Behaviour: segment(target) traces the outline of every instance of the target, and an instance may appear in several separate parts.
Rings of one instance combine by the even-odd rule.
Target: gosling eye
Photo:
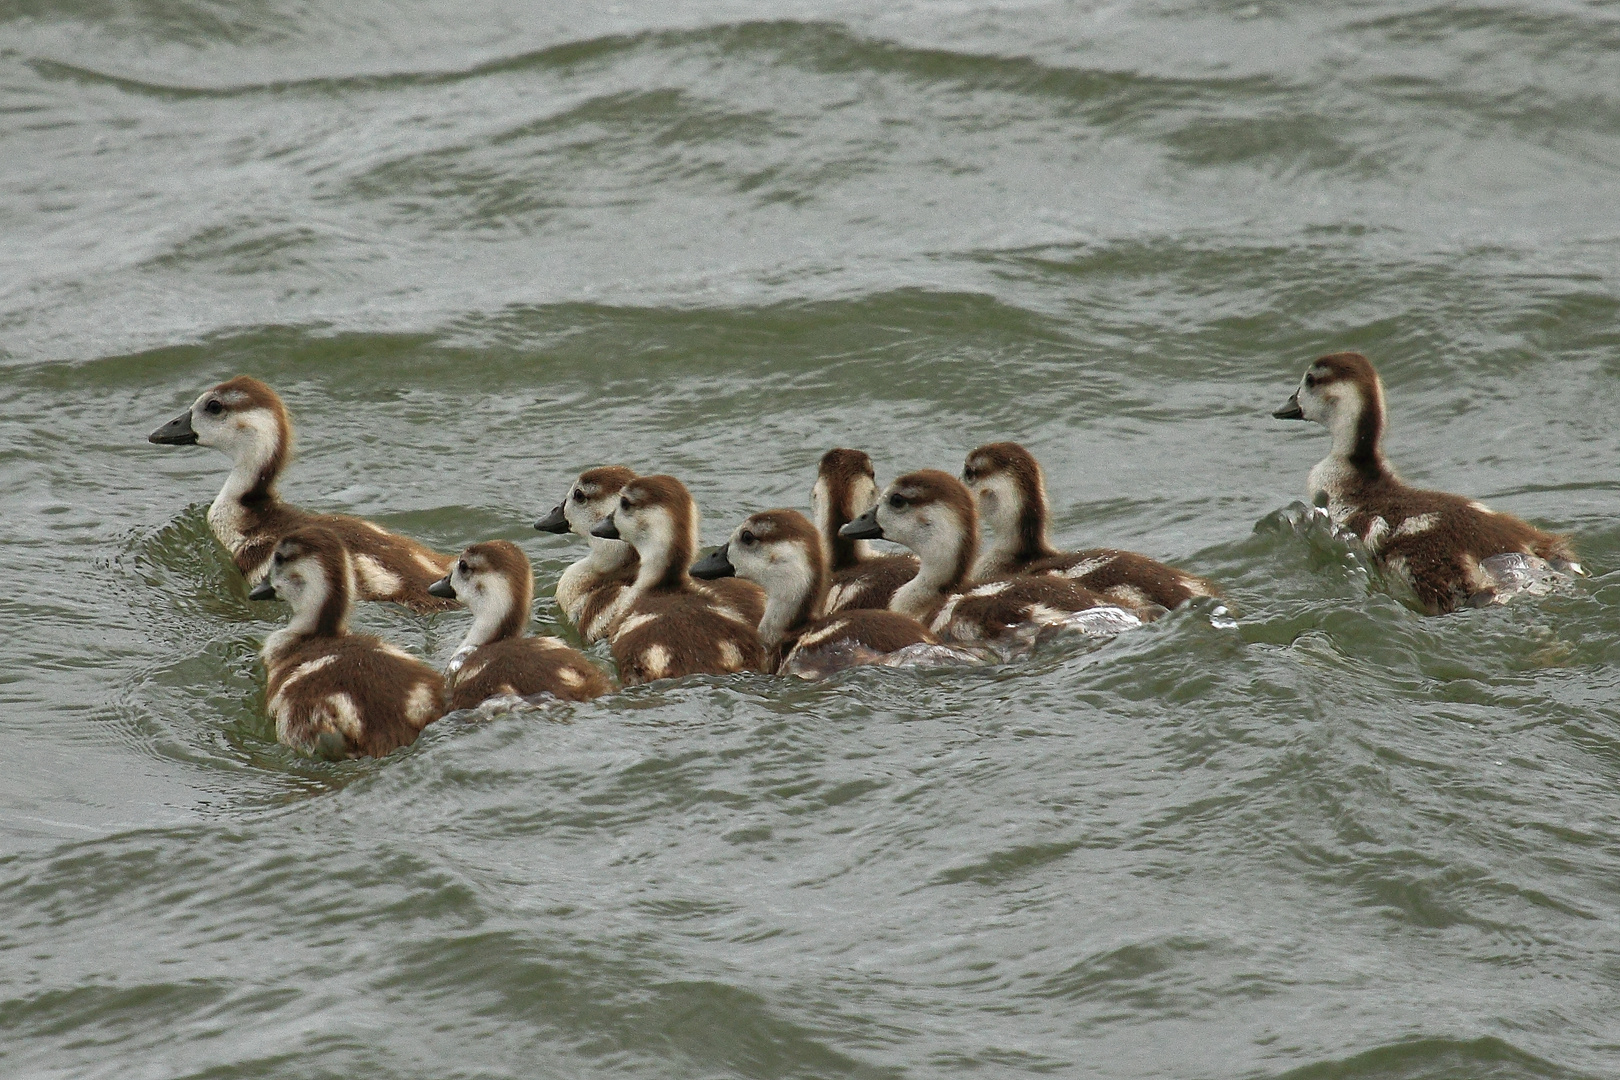
[[[572,491],[571,495],[572,501],[584,503],[585,499],[583,492],[577,488]]]
[[[273,562],[277,565],[283,565],[286,561],[286,557],[283,553],[278,551],[273,555]]]
[[[1312,373],[1308,372],[1304,378],[1304,384],[1307,389],[1314,388],[1318,381],[1316,376]]]
[[[211,399],[205,404],[204,408],[207,413],[211,415],[218,415],[224,411],[223,403],[218,399]]]
[[[463,559],[458,561],[457,568],[464,576],[469,573],[469,566],[465,559]]]
[[[630,507],[630,505],[627,497],[621,496],[619,503],[619,508],[628,511]]]
[[[901,509],[906,506],[906,502],[905,498],[898,494],[889,496],[888,503],[891,508],[897,509]]]
[[[757,538],[751,530],[743,530],[739,537],[740,542],[745,546],[750,546],[754,544]]]

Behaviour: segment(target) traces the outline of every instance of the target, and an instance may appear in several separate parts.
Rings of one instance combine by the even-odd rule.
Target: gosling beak
[[[248,599],[257,601],[278,599],[276,590],[267,577],[259,582],[248,594]]]
[[[608,539],[621,539],[621,535],[615,524],[614,515],[610,515],[594,525],[590,531],[591,536]]]
[[[451,584],[450,575],[446,576],[431,583],[427,588],[428,593],[436,597],[453,600],[458,596]]]
[[[1298,400],[1298,391],[1296,391],[1283,406],[1273,412],[1273,418],[1288,420],[1301,420],[1305,419],[1303,412]]]
[[[857,539],[873,539],[882,538],[884,533],[876,518],[878,508],[874,507],[841,527],[838,535],[848,538]]]
[[[536,522],[534,528],[538,531],[561,534],[570,531],[570,525],[565,516],[563,504],[557,504],[547,515]]]
[[[191,423],[191,412],[187,410],[149,435],[149,442],[156,444],[175,445],[196,445],[199,439]]]
[[[734,576],[735,568],[729,559],[729,542],[715,549],[702,559],[692,565],[689,572],[695,578],[710,580]]]

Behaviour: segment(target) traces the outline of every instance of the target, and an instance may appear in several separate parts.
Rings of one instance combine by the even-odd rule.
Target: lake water
[[[1020,1077],[1562,1078],[1620,1076],[1620,6],[1612,2],[620,3],[606,5],[270,0],[25,0],[0,7],[0,718],[0,1074],[18,1077]],[[1019,663],[955,671],[858,671],[812,686],[761,676],[664,682],[547,713],[442,722],[390,759],[321,764],[276,745],[255,652],[285,608],[252,603],[203,521],[226,459],[144,440],[211,383],[241,372],[279,388],[301,433],[284,494],[304,507],[360,513],[446,549],[504,536],[529,551],[553,628],[549,589],[581,545],[531,530],[582,467],[611,461],[685,480],[716,543],[748,512],[807,504],[817,457],[834,444],[868,449],[881,475],[960,463],[982,441],[1019,439],[1045,463],[1062,544],[1126,546],[1215,578],[1240,618],[1234,630],[1188,610],[1104,644],[1061,640]],[[1469,494],[1572,536],[1592,576],[1559,595],[1434,620],[1406,609],[1296,507],[1325,433],[1269,419],[1314,355],[1345,348],[1370,354],[1389,388],[1391,458],[1411,481]],[[367,606],[357,623],[442,663],[466,618]]]

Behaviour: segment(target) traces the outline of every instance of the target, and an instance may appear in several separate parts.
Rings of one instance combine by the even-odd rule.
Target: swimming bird
[[[830,578],[826,610],[832,612],[847,609],[886,609],[896,591],[917,574],[918,560],[910,554],[875,554],[867,541],[841,536],[840,529],[875,504],[878,494],[872,460],[864,451],[837,447],[826,452],[821,459],[812,493],[813,514],[828,558]]]
[[[612,690],[611,680],[582,654],[557,638],[527,636],[533,600],[533,577],[529,560],[514,543],[498,540],[473,544],[463,551],[446,576],[428,587],[433,595],[463,601],[473,616],[473,624],[445,670],[451,709],[472,709],[490,698],[501,696],[528,697],[545,693],[564,700],[586,701]]]
[[[940,646],[940,639],[912,617],[888,610],[856,609],[822,615],[829,584],[826,561],[817,530],[802,514],[792,510],[774,510],[753,514],[734,530],[727,542],[690,568],[694,577],[712,579],[735,575],[763,587],[767,603],[757,631],[766,659],[766,667],[781,674],[822,675],[842,667],[881,662],[913,646]]]
[[[757,632],[758,620],[728,604],[690,577],[689,570],[698,542],[698,510],[687,489],[672,475],[637,477],[623,487],[614,513],[593,527],[592,536],[626,541],[636,549],[639,560],[637,579],[619,600],[624,612],[610,634],[610,646],[624,685],[695,674],[725,674],[766,667]],[[759,611],[763,611],[763,592],[750,583],[737,582],[756,593]]]
[[[982,545],[970,577],[979,582],[1017,574],[1054,574],[1074,580],[1095,593],[1148,619],[1196,598],[1218,595],[1210,582],[1137,553],[1107,547],[1060,553],[1049,539],[1049,504],[1042,470],[1032,454],[1014,441],[982,445],[967,456],[961,476],[974,494],[983,527],[991,539]]]
[[[586,539],[590,547],[589,553],[569,566],[560,577],[555,592],[556,603],[588,643],[606,639],[620,612],[616,601],[635,580],[639,565],[635,549],[624,541],[593,536],[591,530],[615,511],[622,488],[636,477],[632,469],[621,466],[601,466],[585,470],[574,481],[560,503],[534,525],[537,530],[560,534],[571,532]]]
[[[1527,560],[1542,560],[1553,572],[1583,573],[1569,540],[1462,496],[1411,487],[1401,480],[1385,459],[1382,446],[1387,417],[1383,385],[1370,361],[1360,353],[1342,352],[1320,357],[1308,368],[1296,392],[1273,414],[1277,419],[1308,420],[1325,425],[1333,436],[1330,452],[1309,472],[1308,494],[1312,504],[1324,510],[1335,527],[1356,537],[1382,569],[1410,585],[1424,611],[1432,615],[1449,612],[1468,603],[1478,606],[1505,599],[1516,576],[1526,570]]]
[[[283,599],[293,609],[290,624],[268,636],[260,653],[267,672],[266,703],[280,742],[296,749],[329,757],[381,756],[415,741],[421,729],[444,713],[442,678],[430,666],[374,636],[349,633],[348,625],[355,587],[354,565],[338,533],[321,525],[304,525],[280,539],[272,552],[266,576],[249,593],[250,600]]]
[[[398,602],[421,612],[447,610],[455,603],[428,594],[427,587],[444,574],[453,558],[357,517],[309,513],[282,501],[276,485],[292,454],[293,429],[285,405],[272,389],[257,379],[240,375],[205,391],[189,409],[150,434],[149,442],[170,445],[198,445],[219,450],[232,459],[232,470],[208,511],[208,524],[250,585],[263,578],[279,540],[299,529],[316,524],[337,534],[355,562],[357,599]]]
[[[968,576],[977,554],[979,527],[973,496],[962,482],[941,470],[924,469],[901,476],[885,488],[875,506],[840,530],[846,538],[891,538],[916,552],[920,565],[916,576],[895,592],[889,608],[917,619],[946,641],[969,643],[992,641],[1020,630],[1054,626],[1109,632],[1141,625],[1138,617],[1105,601],[1076,582],[1062,577],[1025,575],[972,584]]]

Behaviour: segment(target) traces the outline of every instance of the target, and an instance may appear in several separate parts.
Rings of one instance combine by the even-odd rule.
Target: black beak
[[[621,539],[621,535],[615,525],[614,516],[610,514],[609,516],[596,523],[589,532],[591,536],[608,539]]]
[[[446,576],[431,583],[427,588],[428,593],[436,597],[453,600],[458,597],[451,583],[450,575]]]
[[[570,532],[570,525],[565,516],[563,504],[558,504],[544,517],[535,523],[534,528],[539,531],[560,534]]]
[[[192,426],[191,413],[187,410],[149,435],[149,442],[157,444],[174,445],[197,445],[198,437]]]
[[[729,542],[715,549],[702,559],[692,565],[689,572],[693,577],[709,580],[735,576],[735,568],[729,559]]]
[[[882,538],[884,533],[876,518],[877,509],[875,506],[840,528],[839,535],[847,538],[858,539],[873,539]]]
[[[1273,417],[1278,419],[1293,420],[1301,420],[1305,419],[1303,412],[1298,400],[1298,392],[1296,391],[1283,406],[1273,412]]]
[[[276,590],[267,577],[259,582],[248,594],[248,599],[257,601],[277,599]]]

